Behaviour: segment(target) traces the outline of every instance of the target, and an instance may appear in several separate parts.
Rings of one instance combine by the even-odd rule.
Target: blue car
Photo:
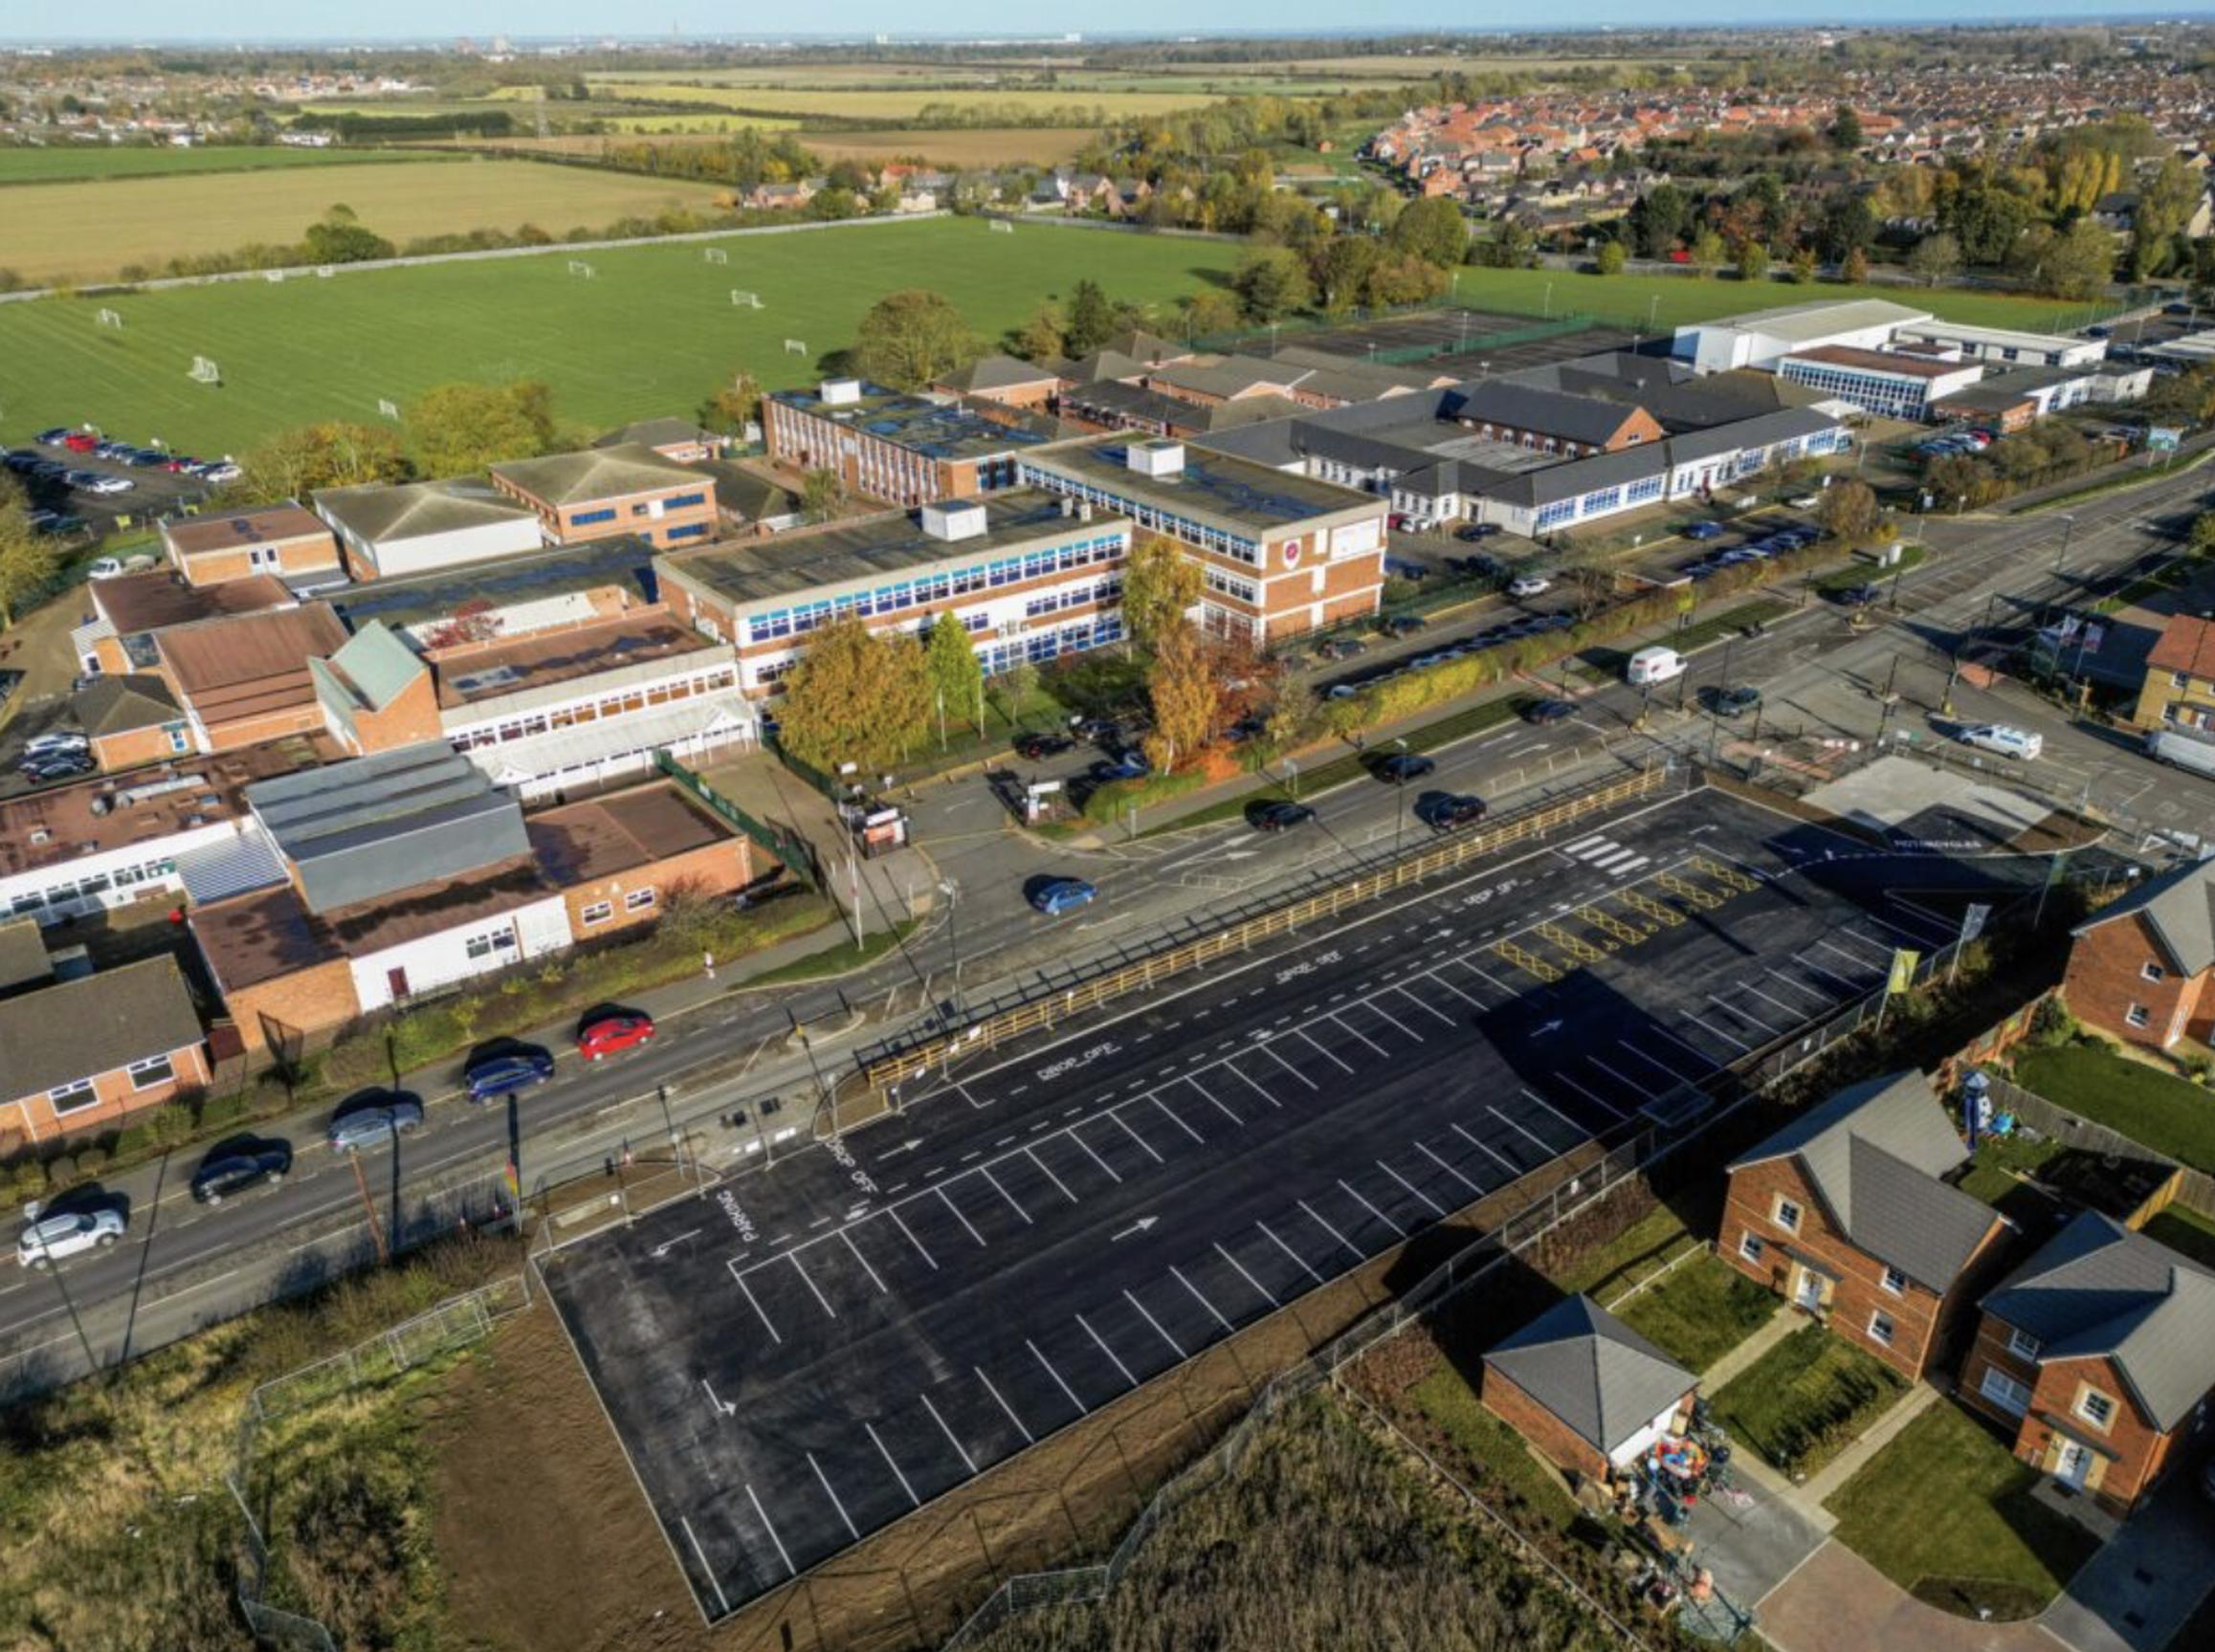
[[[1095,782],[1104,784],[1116,782],[1141,779],[1150,773],[1150,765],[1142,755],[1135,750],[1127,750],[1111,760],[1104,759],[1093,764],[1089,773]]]
[[[1704,541],[1718,538],[1726,531],[1722,524],[1713,521],[1699,521],[1687,526],[1683,531],[1683,538],[1696,541]]]
[[[1029,898],[1035,909],[1048,915],[1057,916],[1064,913],[1089,904],[1096,895],[1096,889],[1087,881],[1074,878],[1056,878],[1039,886],[1030,892]]]
[[[555,1062],[550,1053],[539,1048],[519,1048],[489,1055],[470,1065],[463,1075],[471,1100],[481,1103],[541,1084],[554,1077]]]

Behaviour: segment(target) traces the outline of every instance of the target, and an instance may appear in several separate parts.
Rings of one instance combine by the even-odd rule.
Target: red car
[[[579,1030],[577,1045],[580,1055],[593,1061],[645,1044],[653,1037],[655,1029],[652,1018],[642,1012],[624,1012],[602,1016],[584,1024]]]
[[[70,452],[82,453],[92,452],[102,439],[97,431],[87,430],[76,430],[63,437],[62,445]]]

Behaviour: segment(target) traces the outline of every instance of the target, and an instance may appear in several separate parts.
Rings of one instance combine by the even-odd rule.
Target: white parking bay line
[[[1148,1324],[1178,1355],[1181,1359],[1187,1356],[1185,1351],[1127,1288],[1122,1293],[1131,1306],[1145,1319]]]
[[[972,1366],[973,1373],[1023,1436],[1027,1443],[1035,1443],[1035,1437],[983,1372],[981,1367]]]
[[[1325,1017],[1354,1036],[1374,1050],[1381,1056],[1384,1056],[1388,1057],[1390,1053],[1385,1046],[1380,1045],[1356,1028],[1342,1018],[1335,1014]],[[1367,1006],[1374,1009],[1374,1003]],[[1392,1020],[1388,1015],[1384,1019]],[[1396,1021],[1393,1024],[1400,1025]],[[1403,1031],[1407,1030],[1403,1027]]]
[[[960,1210],[942,1187],[933,1189],[961,1224],[980,1246],[986,1246],[987,1243]]]
[[[790,1261],[795,1270],[807,1285],[828,1316],[834,1318],[838,1317],[835,1311],[800,1263],[797,1250],[785,1252],[786,1260]]]
[[[1420,1141],[1412,1143],[1418,1150],[1461,1183],[1478,1198],[1484,1197],[1487,1190]]]
[[[1571,1134],[1573,1143],[1584,1139],[1588,1133],[1547,1102],[1543,1096],[1523,1088],[1521,1092],[1545,1112],[1560,1120]],[[1549,1148],[1549,1152],[1559,1151]]]
[[[734,1279],[775,1343],[782,1344],[782,1336],[747,1286],[744,1279],[733,1264],[725,1263]]]
[[[1385,1020],[1414,1043],[1421,1044],[1426,1042],[1409,1027],[1386,1011],[1375,998],[1364,1002],[1364,1007]]]
[[[865,1421],[864,1428],[914,1507],[920,1507],[920,1501],[907,1478],[883,1443],[871,1423]]]
[[[1788,1025],[1795,1020],[1804,1019],[1805,1012],[1748,982],[1742,981],[1737,984],[1744,991],[1761,999],[1785,1014]]]
[[[1496,1118],[1531,1140],[1548,1157],[1554,1156],[1557,1151],[1541,1137],[1509,1115],[1502,1112],[1495,1107],[1486,1109]],[[1524,1095],[1530,1095],[1529,1090],[1523,1090]]]
[[[1713,1034],[1742,1052],[1750,1051],[1752,1046],[1717,1027],[1696,1013],[1689,1011],[1685,1012],[1688,1019],[1705,1028]]]
[[[744,1487],[758,1517],[770,1537],[787,1570],[788,1575],[797,1576],[797,1571],[773,1524],[769,1518],[749,1482]]]
[[[1123,1119],[1119,1111],[1111,1111],[1108,1115],[1151,1157],[1158,1163],[1165,1162],[1162,1155],[1157,1151]]]
[[[1074,1393],[1071,1387],[1032,1341],[1027,1338],[1026,1346],[1077,1409],[1080,1415],[1089,1414],[1089,1410]]]
[[[1069,1133],[1069,1139],[1090,1157],[1096,1166],[1115,1182],[1120,1183],[1123,1178],[1110,1167],[1102,1157],[1094,1150],[1072,1129]]]
[[[1270,1106],[1281,1110],[1283,1105],[1262,1087],[1231,1064],[1226,1062],[1224,1069],[1242,1081]]]
[[[1764,1021],[1736,1003],[1721,999],[1711,992],[1707,999],[1723,1010],[1775,1036],[1780,1029],[1771,1026]]]
[[[804,1452],[822,1487],[854,1540],[858,1541],[859,1533],[847,1510],[811,1452]]]
[[[1163,1114],[1196,1142],[1204,1144],[1207,1139],[1159,1099],[1158,1094],[1147,1097]]]
[[[1417,1007],[1450,1026],[1458,1024],[1452,1018],[1417,997],[1404,985],[1396,985],[1393,989]],[[1429,976],[1429,972],[1425,972],[1426,978],[1434,979]]]
[[[1210,1300],[1204,1296],[1173,1264],[1168,1270],[1185,1289],[1200,1303],[1227,1333],[1234,1333],[1235,1328],[1215,1307]]]
[[[1693,1082],[1673,1068],[1627,1040],[1617,1040],[1621,1047],[1643,1062],[1667,1075],[1672,1080],[1677,1082]]]
[[[1316,1083],[1277,1055],[1271,1045],[1266,1044],[1261,1046],[1262,1053],[1268,1056],[1288,1073],[1312,1091],[1320,1089]]]
[[[990,1184],[1028,1225],[1032,1223],[1032,1220],[1028,1213],[1007,1191],[992,1175],[988,1166],[979,1166],[978,1170]]]
[[[1040,1159],[1033,1150],[1026,1146],[1022,1151],[1031,1161],[1056,1187],[1073,1203],[1080,1202],[1076,1196],[1066,1186],[1055,1173]]]
[[[1296,1027],[1293,1029],[1294,1035],[1299,1037],[1343,1071],[1350,1074],[1356,1069],[1306,1032],[1304,1028]]]
[[[1342,1246],[1354,1255],[1358,1261],[1365,1261],[1368,1254],[1356,1246],[1340,1232],[1304,1200],[1298,1200],[1299,1208],[1327,1232]]]
[[[1840,983],[1850,991],[1860,991],[1860,986],[1856,979],[1817,963],[1804,953],[1796,956],[1798,961],[1814,972]],[[1859,968],[1867,967],[1861,960],[1834,947],[1829,947],[1827,941],[1818,939],[1814,944],[1846,958]]]
[[[925,1394],[918,1393],[918,1399],[961,1457],[971,1475],[978,1473],[977,1465],[971,1455],[952,1430]]]
[[[1278,1236],[1266,1223],[1257,1222],[1255,1225],[1318,1285],[1324,1282],[1320,1273]]]
[[[887,1206],[886,1213],[931,1267],[936,1271],[939,1266],[932,1255],[919,1242],[898,1215],[897,1208]]]
[[[1484,1002],[1446,980],[1436,968],[1427,973],[1427,978],[1478,1010],[1483,1011],[1487,1007]]]
[[[1212,1247],[1273,1307],[1279,1306],[1278,1298],[1264,1286],[1218,1242]]]
[[[1611,1068],[1595,1056],[1586,1056],[1587,1060],[1597,1068],[1639,1095],[1651,1099],[1656,1092],[1634,1081]],[[1620,1111],[1610,1108],[1618,1116],[1622,1116]]]
[[[731,1610],[727,1597],[716,1576],[696,1535],[687,1519],[680,1515],[680,1522],[701,1568],[715,1591],[725,1615]]]
[[[1406,1237],[1406,1229],[1400,1226],[1343,1179],[1339,1178],[1337,1184],[1378,1220],[1401,1237]]]
[[[1476,1137],[1456,1122],[1449,1127],[1466,1140],[1497,1161],[1509,1174],[1511,1178],[1518,1178],[1524,1173],[1522,1169],[1489,1144]]]
[[[1196,1076],[1187,1074],[1185,1081],[1213,1106],[1230,1119],[1235,1126],[1243,1127],[1246,1121],[1201,1085]]]
[[[1076,1314],[1075,1320],[1100,1350],[1113,1363],[1134,1389],[1139,1385],[1138,1380],[1125,1364],[1114,1351],[1088,1323],[1081,1314]]]
[[[1830,994],[1823,992],[1805,983],[1797,981],[1791,978],[1772,968],[1767,968],[1764,972],[1785,986],[1813,998],[1822,1005],[1826,1007],[1837,1001]]]
[[[850,1251],[860,1264],[880,1293],[890,1294],[888,1289],[876,1271],[853,1242],[846,1229],[840,1228],[837,1233]]]
[[[1565,1071],[1556,1070],[1552,1076],[1577,1091],[1581,1095],[1617,1119],[1628,1116],[1624,1112],[1568,1075]],[[1605,1071],[1609,1070],[1595,1058],[1589,1058],[1594,1066]],[[1522,1092],[1539,1100],[1534,1094],[1526,1090]],[[1636,1085],[1628,1085],[1634,1090],[1639,1090]],[[1571,1129],[1577,1128],[1572,1124]]]
[[[1378,1167],[1432,1211],[1435,1215],[1445,1216],[1445,1209],[1380,1158],[1374,1160]]]

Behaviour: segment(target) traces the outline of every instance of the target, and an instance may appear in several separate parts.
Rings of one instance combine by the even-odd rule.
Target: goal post
[[[784,341],[784,348],[786,353],[804,355],[808,354],[808,347],[804,341],[788,338]]]
[[[383,416],[396,421],[401,418],[400,408],[395,399],[380,398],[377,405],[379,413]]]
[[[218,364],[211,359],[202,356],[195,356],[188,376],[194,382],[219,386],[223,379]]]
[[[567,263],[567,272],[572,275],[589,279],[597,274],[592,264],[584,260],[570,259]]]
[[[1003,219],[993,219],[988,222],[992,232],[1012,233],[1015,228],[1012,223]]]
[[[747,290],[732,289],[730,293],[730,301],[735,306],[760,310],[765,307],[758,294]]]
[[[98,311],[97,321],[100,326],[120,329],[123,326],[123,320],[120,313],[111,308],[102,308]]]
[[[704,247],[702,251],[704,263],[727,265],[729,260],[726,250],[714,247]]]

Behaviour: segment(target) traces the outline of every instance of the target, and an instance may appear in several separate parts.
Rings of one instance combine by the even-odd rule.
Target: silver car
[[[127,1225],[125,1217],[117,1209],[103,1208],[40,1215],[33,1205],[31,1219],[18,1239],[18,1262],[26,1267],[40,1267],[89,1249],[112,1247],[123,1235]]]

